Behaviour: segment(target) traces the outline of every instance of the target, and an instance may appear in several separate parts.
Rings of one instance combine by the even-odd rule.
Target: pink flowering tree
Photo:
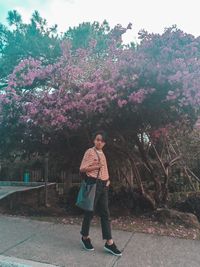
[[[200,68],[199,51],[200,39],[185,33],[175,27],[168,28],[162,35],[156,34],[149,34],[144,31],[139,32],[141,43],[137,46],[122,46],[122,35],[131,27],[130,23],[125,29],[120,24],[109,32],[109,38],[107,38],[107,47],[100,53],[95,52],[96,40],[91,40],[87,48],[72,49],[69,41],[62,41],[62,54],[54,64],[47,64],[33,58],[28,58],[17,65],[10,76],[8,86],[5,93],[0,96],[2,113],[1,120],[2,125],[6,121],[11,124],[14,117],[17,126],[24,130],[26,141],[30,143],[30,134],[39,139],[42,134],[49,142],[64,134],[69,136],[82,132],[90,132],[99,127],[106,129],[110,137],[110,152],[114,156],[111,165],[114,174],[124,178],[131,187],[136,180],[139,191],[154,209],[162,203],[166,204],[168,197],[168,186],[170,175],[170,168],[179,161],[179,156],[168,151],[171,133],[180,134],[184,124],[186,129],[192,129],[199,112],[200,96],[199,81]],[[152,189],[144,184],[144,177],[148,177],[149,182],[153,185]]]

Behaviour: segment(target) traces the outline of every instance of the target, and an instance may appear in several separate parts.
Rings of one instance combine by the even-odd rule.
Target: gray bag
[[[93,211],[94,209],[94,202],[96,191],[96,182],[95,183],[90,184],[85,181],[85,179],[82,179],[81,185],[78,194],[77,199],[75,205],[84,210]],[[99,174],[100,170],[99,168],[98,173],[96,179],[96,180],[97,181]],[[94,149],[97,154],[99,161],[100,161],[99,155],[98,154],[96,150]],[[87,176],[86,173],[85,175]]]

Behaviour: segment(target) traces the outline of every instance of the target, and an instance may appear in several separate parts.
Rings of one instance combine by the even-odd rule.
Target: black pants
[[[97,182],[95,199],[94,200],[94,210],[92,211],[84,211],[84,217],[82,223],[82,227],[80,233],[84,236],[88,236],[89,234],[89,230],[91,221],[95,213],[96,213],[100,216],[101,220],[102,238],[108,240],[108,239],[112,239],[111,228],[111,223],[110,214],[108,206],[108,194],[109,186],[106,186],[106,181],[104,181],[100,179],[95,180],[93,180],[97,178],[94,178],[89,177],[85,179],[88,183]]]

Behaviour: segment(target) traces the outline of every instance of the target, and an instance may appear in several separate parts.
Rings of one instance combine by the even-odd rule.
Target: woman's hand
[[[96,162],[92,164],[93,167],[98,170],[99,168],[100,170],[103,166],[104,165],[100,162]]]
[[[110,180],[108,180],[106,184],[106,186],[109,186],[110,184]]]

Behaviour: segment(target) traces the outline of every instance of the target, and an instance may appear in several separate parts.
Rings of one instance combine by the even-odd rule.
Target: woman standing
[[[83,245],[86,250],[94,250],[89,235],[89,230],[91,221],[93,217],[95,210],[100,216],[101,220],[102,236],[103,240],[106,240],[104,247],[105,250],[117,256],[121,256],[122,254],[117,247],[115,243],[112,238],[111,229],[111,223],[110,214],[108,206],[108,191],[110,182],[106,158],[104,153],[102,149],[105,145],[106,141],[106,135],[104,131],[99,131],[94,134],[92,139],[94,143],[94,146],[87,149],[82,160],[80,167],[80,172],[87,174],[85,179],[87,183],[93,183],[97,182],[96,189],[94,204],[94,211],[85,211],[81,229],[80,233],[82,234],[81,241]],[[99,171],[99,177],[97,181],[95,180]]]

